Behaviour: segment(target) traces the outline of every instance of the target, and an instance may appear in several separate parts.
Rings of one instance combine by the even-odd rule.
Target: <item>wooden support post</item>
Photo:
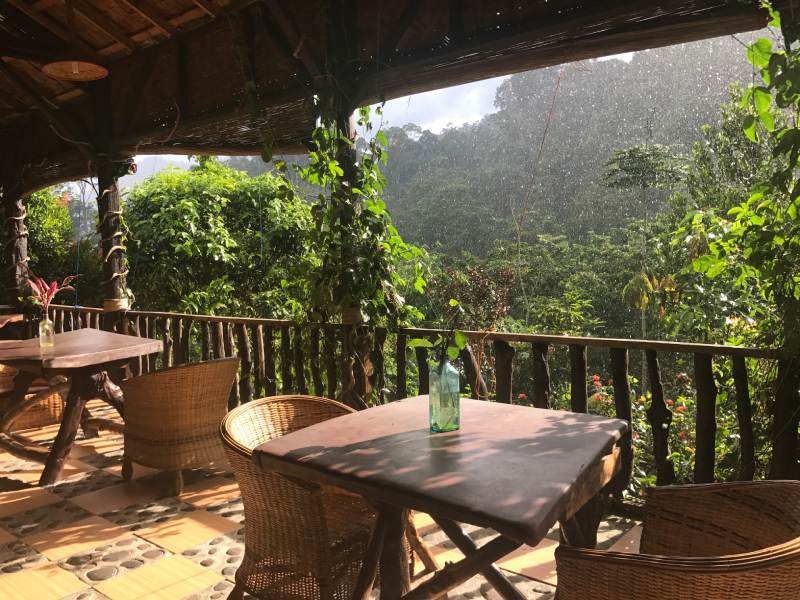
[[[251,345],[246,326],[245,324],[240,323],[236,325],[236,340],[241,363],[240,369],[239,392],[239,398],[242,403],[250,402],[253,398]]]
[[[324,393],[324,386],[320,366],[320,350],[319,346],[320,342],[320,329],[317,327],[312,327],[309,334],[309,361],[312,380],[315,396],[322,396]]]
[[[417,347],[415,351],[418,373],[418,393],[421,395],[429,393],[429,374],[428,353],[427,348]]]
[[[396,344],[396,390],[395,399],[402,399],[407,397],[407,343],[405,334],[398,333]]]
[[[209,361],[211,357],[211,336],[210,323],[207,321],[203,321],[200,326],[201,328],[200,332],[201,342],[201,361]]]
[[[329,327],[325,329],[324,344],[325,365],[326,375],[326,394],[328,398],[335,399],[337,396],[337,381],[338,375],[336,361],[336,352],[337,346],[336,337],[336,333],[333,328]]]
[[[282,385],[281,389],[283,394],[290,394],[292,391],[292,368],[291,353],[290,330],[287,326],[280,331],[280,353],[281,369]]]
[[[493,344],[494,349],[496,390],[496,401],[511,404],[513,403],[513,360],[515,353],[515,349],[506,342],[502,340],[495,340]]]
[[[250,325],[250,334],[253,340],[254,362],[255,367],[254,376],[254,383],[255,387],[254,394],[256,398],[261,398],[264,394],[265,364],[264,332],[263,325]]]
[[[4,266],[3,279],[3,285],[8,303],[19,307],[23,298],[27,297],[28,232],[25,221],[26,210],[21,197],[10,180],[2,181],[3,223],[3,250],[2,257]]]
[[[571,387],[570,394],[572,411],[577,412],[586,413],[588,406],[587,383],[587,352],[585,346],[574,345],[570,345],[569,350],[571,369]]]
[[[386,341],[387,333],[386,329],[381,327],[376,329],[374,333],[374,345],[371,353],[372,373],[369,378],[372,391],[379,400],[380,404],[384,404],[386,400],[385,395],[385,373],[384,346]]]
[[[173,366],[173,341],[171,324],[172,320],[171,318],[166,318],[163,322],[163,341],[162,368],[168,368]]]
[[[714,481],[716,418],[716,402],[717,390],[713,374],[713,355],[696,353],[694,357],[694,374],[697,392],[696,443],[696,450],[694,472],[694,483],[709,483]]]
[[[627,420],[630,426],[632,418],[631,392],[628,371],[629,357],[628,350],[624,348],[610,348],[612,378],[614,391],[614,399],[617,418]],[[621,468],[609,485],[609,489],[614,493],[621,494],[629,485],[632,473],[633,457],[632,434],[630,430],[619,442],[621,453]]]
[[[548,345],[541,343],[535,343],[532,345],[533,359],[534,390],[533,399],[533,405],[538,408],[550,408],[551,386],[551,380],[547,357],[548,355]]]
[[[186,360],[183,354],[182,341],[184,324],[182,318],[177,317],[172,320],[173,357],[173,361],[172,364],[176,366],[183,364],[187,361]]]
[[[665,403],[658,359],[656,350],[645,350],[648,376],[651,392],[651,401],[646,413],[652,429],[653,441],[653,450],[657,476],[656,484],[660,486],[672,484],[675,479],[674,465],[670,458],[669,443],[669,431],[672,419],[672,413]]]
[[[732,361],[732,369],[735,388],[737,411],[737,419],[739,427],[740,458],[738,479],[743,480],[752,480],[755,472],[755,459],[754,436],[752,422],[752,409],[749,388],[746,360],[744,356],[733,356]]]
[[[271,327],[267,327],[264,332],[264,351],[265,373],[265,396],[276,396],[277,390],[274,339],[274,329]]]
[[[147,326],[147,337],[153,339],[156,337],[156,321],[155,317],[148,319]],[[158,353],[153,353],[148,356],[148,372],[155,372],[157,364]]]
[[[225,331],[224,322],[219,321],[214,324],[214,328],[212,330],[212,335],[214,347],[215,358],[219,359],[227,356],[225,350],[225,344],[224,340],[225,336]]]
[[[225,355],[231,357],[239,355],[235,347],[233,332],[233,326],[229,323],[224,323],[224,341]],[[229,409],[233,409],[240,404],[239,386],[240,378],[239,373],[237,372],[230,392],[228,405]]]
[[[112,159],[105,155],[99,155],[97,163],[97,171],[99,195],[97,199],[102,267],[103,271],[104,310],[106,314],[103,328],[109,330],[117,318],[117,311],[128,309],[126,279],[128,271],[124,247],[125,241],[121,223],[121,207],[118,183],[118,178],[128,172],[131,162],[131,158]]]
[[[772,479],[796,479],[800,478],[798,471],[798,420],[800,416],[800,399],[798,395],[798,387],[800,387],[800,357],[790,357],[779,360],[776,386],[774,415],[772,428],[773,446],[773,453],[769,476]]]
[[[294,367],[294,378],[296,382],[296,389],[299,394],[304,395],[308,395],[308,389],[306,382],[304,364],[303,342],[302,329],[300,326],[294,326],[294,333],[293,357]]]
[[[488,390],[486,384],[481,375],[480,367],[469,343],[461,350],[460,356],[463,364],[466,380],[471,390],[473,396],[478,399],[488,399]]]

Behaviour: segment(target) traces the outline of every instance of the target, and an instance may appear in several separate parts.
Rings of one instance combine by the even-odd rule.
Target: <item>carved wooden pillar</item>
[[[25,221],[26,210],[21,196],[11,182],[5,182],[3,186],[2,204],[3,214],[3,286],[8,304],[21,306],[20,300],[26,296],[26,282],[28,255],[28,232]]]
[[[107,313],[115,313],[128,308],[126,276],[128,272],[125,251],[125,238],[121,223],[121,208],[118,184],[118,178],[130,170],[131,158],[121,158],[113,159],[107,156],[102,156],[98,158],[97,170],[99,195],[97,199],[99,224],[98,229],[101,238],[100,247],[102,256],[104,303],[104,308]],[[106,328],[110,322],[117,319],[113,314],[106,317]]]

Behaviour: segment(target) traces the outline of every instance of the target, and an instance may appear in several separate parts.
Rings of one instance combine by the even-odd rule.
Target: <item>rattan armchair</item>
[[[760,481],[663,487],[651,490],[648,496],[639,555],[561,546],[556,551],[558,582],[557,600],[590,599],[665,600],[708,600],[739,599],[796,600],[800,595],[800,481]]]
[[[259,469],[251,460],[252,450],[261,443],[328,419],[353,412],[351,408],[329,399],[307,396],[281,396],[256,400],[232,410],[224,419],[220,432],[241,491],[245,510],[245,552],[243,561],[236,574],[236,588],[229,598],[241,598],[244,592],[261,599],[274,600],[300,599],[341,600],[350,599],[365,554],[376,515],[363,498],[334,487],[313,485]]]
[[[219,424],[227,410],[229,396],[239,365],[239,358],[227,358],[169,368],[127,380],[121,386],[124,396],[124,437],[123,478],[128,479],[132,476],[132,462],[170,472],[173,478],[170,492],[175,495],[181,494],[183,484],[181,470],[207,467],[213,464],[224,464],[225,452],[218,436]]]

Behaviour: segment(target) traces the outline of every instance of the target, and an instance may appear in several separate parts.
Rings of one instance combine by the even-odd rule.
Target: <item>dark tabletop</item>
[[[600,492],[597,467],[628,428],[626,421],[568,412],[462,399],[461,429],[455,432],[431,434],[428,429],[428,396],[421,396],[350,414],[307,427],[256,447],[253,460],[263,468],[322,484],[340,485],[375,500],[436,514],[459,521],[492,528],[518,541],[536,545],[559,519],[566,517],[580,494]]]
[[[36,367],[46,370],[70,369],[103,364],[161,351],[162,341],[87,328],[65,333],[56,334],[54,348],[40,348],[38,339],[0,341],[0,363],[24,369],[28,367]]]

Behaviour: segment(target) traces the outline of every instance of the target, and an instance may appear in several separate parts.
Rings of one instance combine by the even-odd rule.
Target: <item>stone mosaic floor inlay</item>
[[[46,488],[35,487],[42,465],[0,453],[0,597],[47,600],[143,600],[156,597],[163,600],[224,600],[233,588],[234,576],[244,554],[244,508],[233,475],[222,466],[189,472],[185,476],[185,490],[181,497],[163,497],[164,482],[161,476],[143,467],[133,481],[123,483],[119,475],[123,445],[122,435],[102,431],[98,438],[80,438],[60,482]],[[555,531],[536,548],[523,547],[497,564],[529,599],[554,600],[555,576],[553,553],[559,537]],[[440,565],[461,559],[460,554],[426,514],[415,515],[418,530]],[[621,535],[628,548],[635,546],[633,521],[611,517],[600,526],[600,547],[610,547]],[[478,575],[448,594],[448,599],[499,599],[497,593]],[[53,426],[25,433],[45,446],[51,440],[56,430]],[[478,544],[486,541],[494,532],[469,526],[465,530]]]

